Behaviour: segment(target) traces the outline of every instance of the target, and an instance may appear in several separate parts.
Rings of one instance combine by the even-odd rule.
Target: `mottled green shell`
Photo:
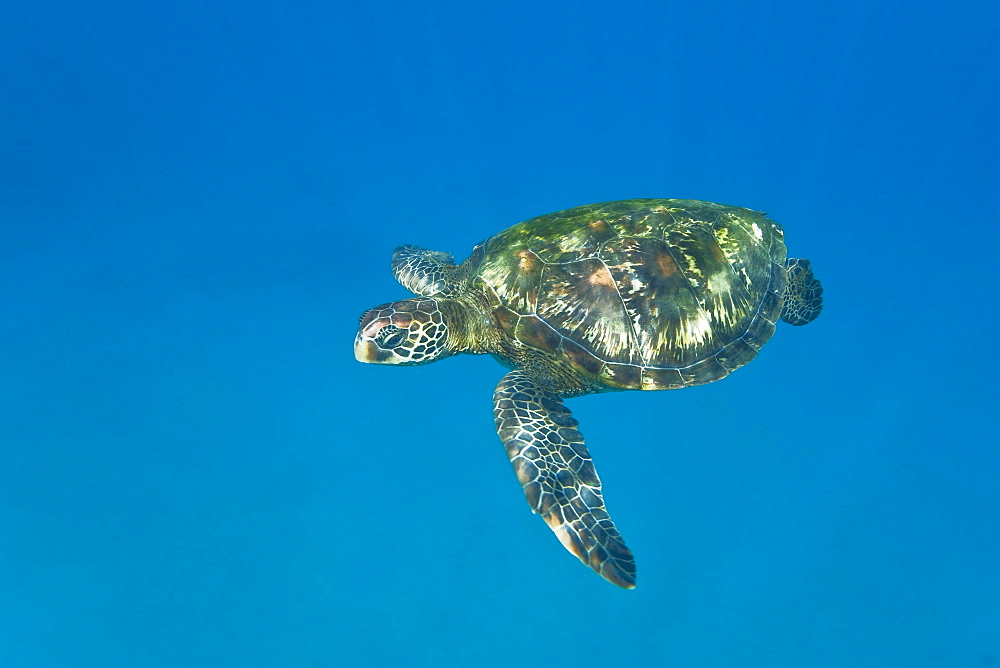
[[[786,278],[783,266],[786,254],[781,227],[762,214],[747,209],[691,200],[644,199],[586,205],[546,215],[517,224],[484,241],[474,254],[482,258],[475,283],[488,297],[498,323],[507,335],[530,347],[567,362],[580,377],[609,389],[672,389],[711,382],[752,360],[774,331]]]

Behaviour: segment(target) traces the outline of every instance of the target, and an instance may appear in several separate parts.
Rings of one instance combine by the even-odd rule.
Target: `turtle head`
[[[448,345],[448,330],[437,300],[425,297],[418,297],[381,305],[362,314],[358,333],[354,344],[355,358],[361,362],[400,365],[416,365],[428,363],[453,354]]]

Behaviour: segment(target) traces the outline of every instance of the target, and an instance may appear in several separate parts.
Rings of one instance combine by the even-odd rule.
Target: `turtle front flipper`
[[[627,589],[634,589],[636,572],[633,555],[624,543],[604,505],[600,481],[575,420],[558,395],[544,390],[525,372],[516,370],[507,374],[497,386],[494,396],[494,413],[497,430],[532,509],[543,517],[565,547],[593,570],[612,583]]]
[[[788,258],[785,263],[787,281],[783,297],[783,303],[781,317],[787,323],[798,326],[807,324],[816,318],[822,309],[822,299],[823,289],[821,283],[814,278],[809,260],[793,258]]]
[[[418,296],[430,297],[437,296],[451,296],[454,287],[448,279],[457,267],[451,254],[439,251],[433,251],[415,246],[406,245],[396,248],[393,254],[391,265],[394,277],[406,288]]]

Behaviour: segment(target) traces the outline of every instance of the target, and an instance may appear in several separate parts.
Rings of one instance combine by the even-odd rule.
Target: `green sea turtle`
[[[451,255],[411,246],[397,247],[392,258],[392,274],[417,297],[378,306],[363,314],[354,346],[357,361],[416,366],[459,353],[489,353],[510,369],[494,392],[494,423],[532,510],[542,516],[566,548],[607,580],[626,589],[635,587],[635,560],[605,508],[600,480],[564,398],[605,391],[677,389],[713,382],[752,360],[774,332],[777,319],[803,326],[820,314],[822,289],[807,260],[787,259],[782,229],[765,215],[748,209],[693,200],[639,199],[581,206],[520,222],[477,245],[468,259],[456,266]]]

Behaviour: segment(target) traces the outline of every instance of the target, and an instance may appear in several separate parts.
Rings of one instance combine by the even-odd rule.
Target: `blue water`
[[[1000,458],[996,441],[996,262],[1000,89],[996,3],[845,2],[809,9],[810,3],[544,3],[536,2],[186,3],[14,3],[0,19],[0,361],[0,666],[988,666],[1000,663]],[[573,205],[634,197],[693,197],[765,210],[784,226],[790,253],[811,259],[826,288],[826,310],[807,328],[781,327],[757,361],[721,382],[680,392],[622,393],[571,400],[605,484],[606,500],[639,564],[638,589],[617,590],[577,562],[528,509],[492,425],[490,396],[504,369],[488,358],[460,357],[413,369],[356,364],[350,348],[360,312],[404,295],[386,266],[394,246],[408,242],[465,256],[474,243],[517,221]]]

